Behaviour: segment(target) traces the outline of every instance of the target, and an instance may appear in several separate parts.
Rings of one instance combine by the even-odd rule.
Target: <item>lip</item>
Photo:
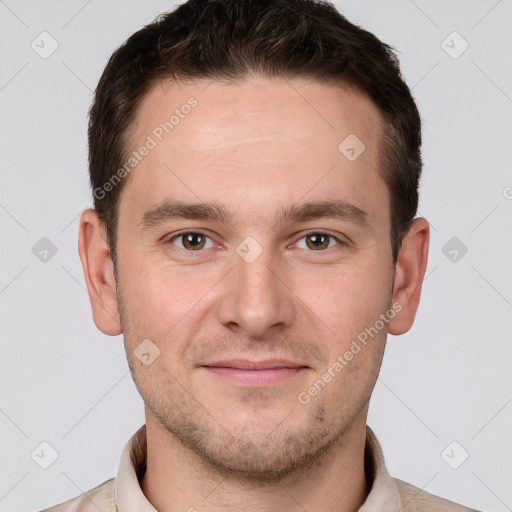
[[[265,387],[277,384],[291,378],[309,368],[308,367],[289,360],[279,359],[274,359],[259,361],[255,361],[244,359],[234,359],[218,361],[200,366],[212,374],[229,381],[234,384],[244,387]]]
[[[229,360],[216,361],[202,366],[209,367],[220,367],[247,370],[261,370],[283,368],[296,368],[305,367],[305,366],[289,360],[281,359],[272,359],[260,361],[254,361],[246,359],[233,359]]]

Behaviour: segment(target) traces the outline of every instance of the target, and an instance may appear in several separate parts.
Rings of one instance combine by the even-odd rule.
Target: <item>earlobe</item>
[[[78,248],[92,309],[94,321],[99,330],[108,335],[119,335],[122,331],[118,309],[118,305],[115,280],[113,272],[113,266],[103,225],[94,209],[87,209],[82,213],[80,221]]]
[[[423,218],[414,219],[401,247],[396,265],[392,303],[401,306],[400,312],[389,322],[389,333],[395,335],[403,334],[410,329],[414,321],[420,298],[422,284],[427,266],[429,239],[429,223]]]

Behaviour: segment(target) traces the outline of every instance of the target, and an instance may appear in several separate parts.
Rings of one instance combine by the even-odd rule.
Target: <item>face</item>
[[[217,82],[186,84],[159,82],[148,94],[137,116],[131,143],[132,150],[149,147],[130,174],[120,198],[117,251],[118,259],[118,298],[127,357],[136,384],[146,404],[147,421],[157,421],[172,437],[220,470],[256,477],[283,475],[322,454],[356,423],[365,421],[369,398],[381,363],[389,321],[400,309],[392,306],[394,275],[390,237],[389,192],[379,172],[378,138],[382,128],[380,113],[370,100],[357,92],[311,82],[260,79],[230,85]],[[175,113],[171,128],[164,124]]]

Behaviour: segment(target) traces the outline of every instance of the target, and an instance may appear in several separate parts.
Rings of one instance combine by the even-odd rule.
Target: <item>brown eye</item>
[[[307,251],[326,252],[330,249],[335,249],[337,245],[339,249],[346,245],[343,241],[334,235],[323,232],[310,232],[298,240],[295,245],[298,247]]]
[[[198,251],[204,248],[206,244],[208,237],[202,233],[198,232],[188,232],[177,235],[169,240],[170,243],[177,244],[181,248],[190,251]],[[177,243],[179,240],[179,244]]]
[[[197,233],[190,233],[181,235],[183,243],[183,246],[187,249],[192,249],[190,250],[198,249],[202,249],[205,244],[205,238],[203,234]]]
[[[329,235],[321,233],[315,233],[306,235],[305,240],[306,238],[306,245],[311,249],[316,250],[320,250],[325,249],[329,247],[330,239],[334,238]]]

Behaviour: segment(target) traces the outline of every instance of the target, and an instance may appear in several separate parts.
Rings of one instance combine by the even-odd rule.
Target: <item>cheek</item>
[[[126,248],[119,249],[119,272],[123,295],[123,300],[133,317],[142,321],[150,317],[152,326],[162,320],[171,323],[175,315],[184,314],[180,309],[186,310],[193,297],[199,293],[197,279],[190,279],[188,271],[168,264],[163,256],[156,252]]]
[[[388,286],[390,279],[383,270],[372,265],[346,265],[342,264],[319,273],[312,272],[306,273],[297,278],[296,285],[296,292],[305,304],[326,326],[325,332],[329,340],[333,335],[342,345],[350,340],[366,327],[373,324],[380,314],[387,308]]]

